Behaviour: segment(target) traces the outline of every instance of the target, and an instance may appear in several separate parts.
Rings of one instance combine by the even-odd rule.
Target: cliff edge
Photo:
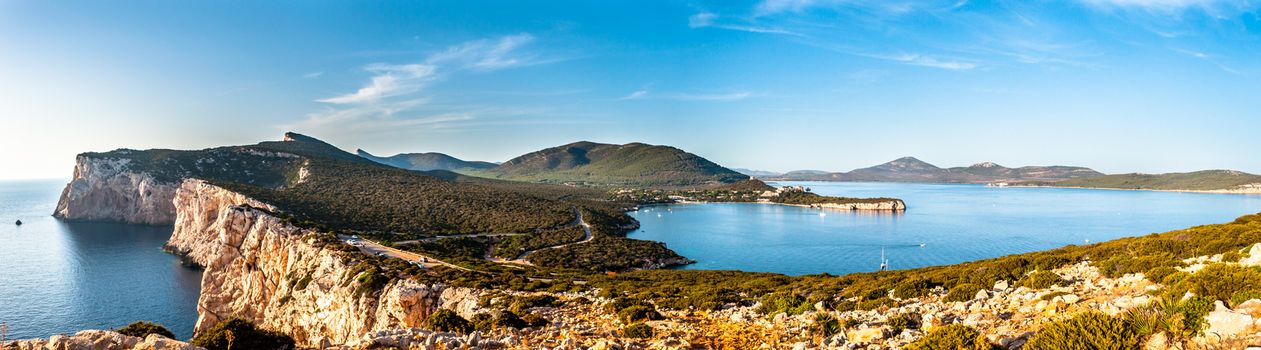
[[[63,191],[53,215],[58,218],[70,220],[119,222],[135,224],[164,225],[174,223],[175,211],[172,202],[178,183],[168,183],[157,180],[151,174],[129,170],[130,159],[95,158],[80,154],[76,159],[76,163],[72,180],[68,183]]]
[[[478,296],[468,289],[450,288],[440,284],[426,285],[407,279],[391,280],[378,290],[361,276],[372,272],[356,267],[355,255],[327,248],[321,241],[321,233],[293,226],[273,214],[275,207],[197,179],[187,179],[174,193],[175,228],[166,248],[204,267],[195,333],[200,333],[229,317],[241,317],[262,327],[290,334],[300,346],[317,347],[348,343],[369,333],[381,330],[418,327],[431,313],[444,306],[468,315],[470,302],[475,306]]]

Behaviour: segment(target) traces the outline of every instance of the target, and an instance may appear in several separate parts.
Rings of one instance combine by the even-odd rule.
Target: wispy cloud
[[[648,95],[648,90],[638,90],[632,92],[627,95],[620,98],[620,100],[630,100],[639,99],[643,98]]]
[[[1177,48],[1172,48],[1173,51],[1192,57],[1199,59],[1214,65],[1225,72],[1233,74],[1242,74],[1245,73],[1241,71],[1228,66],[1220,61],[1219,57],[1204,52]]]
[[[725,93],[653,93],[647,90],[636,90],[618,99],[621,100],[632,100],[655,99],[660,99],[682,101],[733,101],[742,100],[757,96],[757,94],[747,91],[741,91]]]
[[[1109,7],[1139,9],[1163,11],[1176,11],[1194,7],[1203,8],[1211,8],[1227,2],[1219,0],[1079,0],[1089,5],[1099,7]]]
[[[555,62],[557,59],[540,59],[537,55],[520,53],[518,49],[533,42],[535,39],[529,32],[501,37],[497,39],[485,39],[469,42],[453,47],[429,57],[426,62],[430,64],[453,64],[459,67],[484,71],[490,71],[516,67]]]
[[[308,79],[317,78],[323,75],[325,73],[322,71],[318,71],[316,72],[312,72],[303,74],[302,77]]]
[[[910,65],[942,69],[956,71],[964,71],[973,69],[978,67],[977,63],[952,59],[939,58],[927,55],[908,53],[890,55],[878,54],[858,54],[867,57],[897,62]]]
[[[718,22],[720,18],[718,14],[710,12],[700,12],[693,15],[688,18],[688,24],[690,28],[706,28],[710,27],[714,28],[755,33],[779,34],[790,35],[800,35],[800,34],[779,28],[733,23],[722,23]]]
[[[433,79],[438,67],[431,64],[415,64],[393,65],[377,63],[368,66],[364,69],[375,74],[368,85],[363,87],[352,93],[318,100],[320,102],[335,104],[348,104],[374,102],[381,99],[410,93],[418,91],[425,82]]]
[[[375,63],[364,66],[363,70],[371,75],[366,84],[353,92],[316,100],[326,106],[308,114],[305,119],[284,127],[296,130],[320,130],[332,133],[362,133],[420,127],[433,128],[471,120],[478,117],[475,111],[458,111],[428,106],[433,97],[423,93],[427,87],[463,71],[481,73],[554,62],[559,59],[542,59],[539,55],[523,50],[536,39],[526,32],[502,37],[465,42],[432,54],[417,62],[399,64]]]

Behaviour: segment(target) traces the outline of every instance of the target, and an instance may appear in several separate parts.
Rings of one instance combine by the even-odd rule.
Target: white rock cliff
[[[409,280],[401,279],[390,282],[378,293],[355,293],[360,284],[352,273],[352,261],[336,251],[325,249],[314,243],[315,232],[298,228],[269,213],[276,210],[272,206],[197,179],[188,179],[178,188],[173,199],[176,215],[174,232],[166,247],[205,268],[198,305],[199,317],[194,331],[199,333],[230,317],[240,317],[266,328],[290,334],[301,346],[318,347],[347,343],[376,331],[420,326],[427,316],[443,305],[451,307],[477,301],[476,293],[438,285],[425,285]]]
[[[81,155],[77,157],[73,178],[64,190],[54,213],[55,217],[73,220],[119,222],[137,224],[171,224],[174,220],[174,210],[172,202],[178,184],[159,182],[152,175],[130,171],[127,167],[128,159],[114,159],[92,158]]]

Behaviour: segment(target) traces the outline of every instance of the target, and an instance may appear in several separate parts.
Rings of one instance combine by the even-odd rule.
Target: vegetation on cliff
[[[1128,189],[1192,191],[1232,190],[1244,185],[1261,184],[1261,176],[1232,170],[1207,170],[1187,173],[1147,174],[1121,174],[1075,179],[1051,183],[1029,183],[1035,185],[1045,185],[1061,187],[1102,188],[1113,189]]]
[[[230,318],[208,329],[192,340],[191,344],[213,350],[248,349],[273,350],[294,349],[295,343],[292,338],[282,333],[258,328],[251,323],[239,318]]]
[[[603,144],[590,142],[577,142],[530,153],[510,160],[494,168],[467,172],[473,175],[512,180],[551,183],[574,183],[605,186],[658,187],[707,186],[730,184],[745,180],[750,177],[728,169],[696,155],[671,147],[633,143],[622,145]]]
[[[890,198],[862,198],[836,197],[819,195],[808,191],[782,191],[776,196],[770,197],[770,201],[775,203],[795,205],[834,204],[867,203],[880,203],[898,201],[898,199]]]
[[[137,321],[117,330],[117,332],[121,334],[143,338],[150,334],[156,334],[171,339],[175,339],[175,334],[163,326],[156,323],[144,321]]]

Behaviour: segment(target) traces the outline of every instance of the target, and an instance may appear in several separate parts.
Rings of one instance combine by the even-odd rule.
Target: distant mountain
[[[731,170],[738,172],[745,175],[756,177],[770,177],[779,176],[783,174],[781,173],[770,171],[758,170],[742,168],[731,168]]]
[[[726,168],[698,156],[673,147],[635,143],[621,145],[596,143],[583,141],[537,151],[507,161],[494,168],[467,172],[471,175],[501,179],[549,183],[580,183],[594,185],[669,187],[717,186],[748,180],[748,176]]]
[[[441,153],[432,152],[428,153],[405,153],[387,157],[381,157],[373,155],[359,148],[355,153],[361,157],[380,163],[404,169],[421,171],[444,170],[452,171],[473,169],[474,170],[494,168],[498,165],[489,162],[473,161],[466,161]]]
[[[1261,176],[1232,170],[1207,170],[1187,173],[1148,174],[1130,173],[1068,180],[1059,182],[1041,184],[1059,187],[1070,187],[1124,189],[1164,190],[1181,191],[1213,191],[1251,193],[1261,193]]]
[[[1029,166],[1017,168],[1009,168],[990,162],[980,163],[965,167],[942,168],[913,157],[904,157],[879,165],[846,172],[794,171],[769,179],[791,181],[854,181],[952,183],[982,183],[998,181],[1010,182],[1037,181],[1053,182],[1076,178],[1103,176],[1103,174],[1088,168],[1065,166]]]

